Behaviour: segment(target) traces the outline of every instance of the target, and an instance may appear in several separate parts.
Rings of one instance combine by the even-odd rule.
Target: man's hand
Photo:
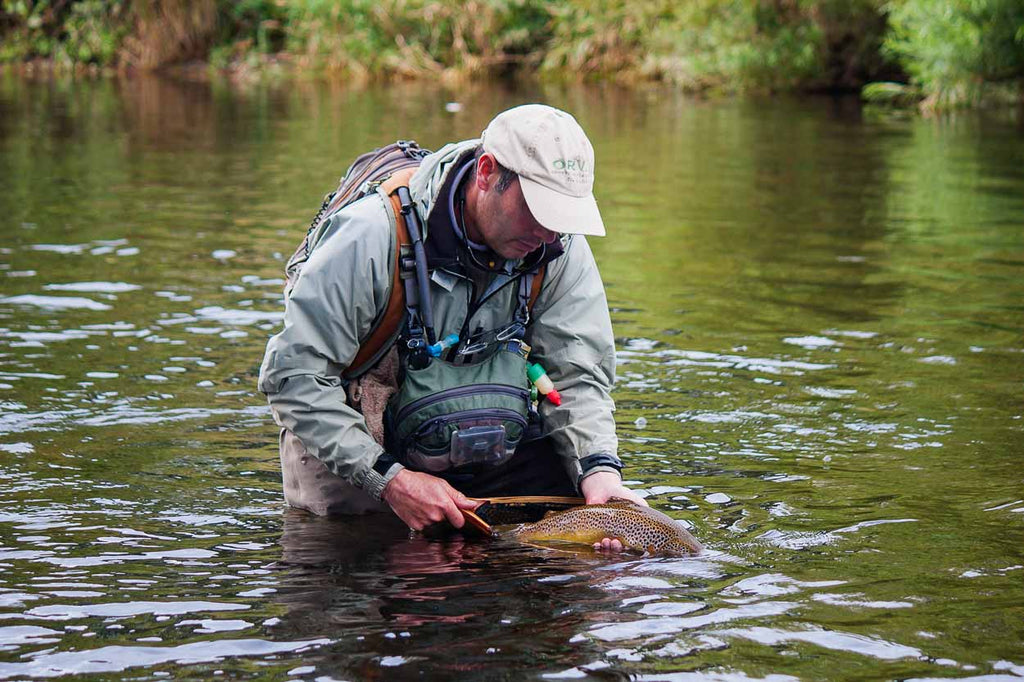
[[[587,504],[601,504],[608,501],[611,497],[616,497],[629,500],[643,506],[650,506],[647,502],[636,493],[622,485],[621,479],[618,474],[608,471],[602,471],[590,475],[583,479],[580,486]]]
[[[618,474],[606,471],[602,471],[590,475],[583,479],[580,485],[587,504],[600,504],[606,502],[612,497],[616,497],[633,501],[643,506],[650,506],[647,502],[636,493],[623,486]],[[620,552],[624,549],[620,540],[613,538],[605,538],[601,542],[594,543],[593,548],[601,551]]]
[[[454,528],[462,528],[464,521],[460,509],[474,510],[479,503],[471,501],[445,481],[429,474],[403,469],[388,483],[382,494],[382,499],[389,505],[396,515],[412,529],[418,531],[429,525],[447,519]]]

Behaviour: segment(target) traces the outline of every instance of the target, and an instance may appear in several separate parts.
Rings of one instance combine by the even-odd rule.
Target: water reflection
[[[416,85],[362,91],[310,82],[244,87],[157,80],[29,81],[0,77],[0,477],[0,678],[91,673],[109,679],[157,675],[281,679],[518,676],[725,680],[1021,676],[1020,576],[1024,533],[1020,485],[1021,230],[1024,191],[1019,130],[997,120],[965,117],[946,123],[861,115],[858,106],[824,100],[695,102],[668,91],[627,92],[611,88],[466,88],[455,93]],[[597,147],[599,200],[613,236],[592,242],[607,284],[619,341],[618,422],[630,483],[654,505],[686,523],[711,549],[699,559],[673,560],[557,553],[509,543],[413,537],[383,516],[339,523],[282,511],[274,427],[254,380],[266,338],[281,321],[281,264],[330,184],[354,154],[401,134],[429,146],[476,135],[496,109],[532,99],[575,110]],[[457,99],[463,110],[454,116],[443,105]]]
[[[438,540],[412,535],[392,518],[370,515],[357,521],[317,519],[298,512],[286,512],[284,519],[280,581],[274,599],[288,608],[278,628],[290,639],[308,637],[323,631],[325,622],[345,627],[347,644],[339,643],[346,651],[373,654],[381,658],[401,656],[404,662],[425,661],[452,674],[477,669],[522,670],[525,646],[534,660],[558,659],[584,651],[600,656],[591,639],[574,639],[574,634],[607,617],[620,618],[620,607],[642,603],[653,590],[675,590],[681,582],[633,576],[639,565],[658,560],[615,559],[587,552],[576,554],[528,547],[509,540],[466,539],[458,534]],[[341,667],[342,673],[353,674],[360,668]],[[444,627],[443,639],[438,639],[440,625]],[[443,651],[437,651],[439,641],[445,642]]]

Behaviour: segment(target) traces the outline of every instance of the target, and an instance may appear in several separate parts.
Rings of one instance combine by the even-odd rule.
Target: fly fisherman
[[[610,393],[615,373],[614,342],[604,288],[585,235],[604,236],[605,230],[593,193],[595,152],[573,116],[545,105],[525,105],[500,113],[477,139],[450,144],[424,157],[405,185],[391,191],[386,181],[365,197],[323,217],[307,251],[309,256],[287,298],[284,329],[269,341],[258,381],[282,430],[280,444],[285,497],[289,504],[319,514],[355,514],[389,508],[415,531],[445,519],[458,529],[464,524],[461,512],[478,506],[465,496],[582,494],[591,505],[617,496],[647,503],[622,485]],[[369,361],[373,369],[352,373],[369,336],[380,327],[392,294],[403,306],[401,324]],[[397,222],[406,224],[412,249],[401,238]],[[551,394],[543,370],[558,391]]]

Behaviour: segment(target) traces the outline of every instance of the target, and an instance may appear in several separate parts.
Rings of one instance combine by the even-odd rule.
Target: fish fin
[[[635,502],[635,501],[619,497],[610,497],[605,504],[609,506],[624,508],[637,508],[642,506]]]
[[[527,546],[535,548],[580,556],[589,554],[593,550],[584,543],[577,543],[553,540],[539,541],[528,541],[520,540],[521,543]]]

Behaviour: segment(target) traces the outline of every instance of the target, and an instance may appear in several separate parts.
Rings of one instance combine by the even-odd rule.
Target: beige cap
[[[536,220],[547,229],[557,232],[604,236],[605,230],[593,193],[594,175],[594,152],[591,143],[574,117],[565,112],[546,105],[528,104],[509,109],[496,116],[482,133],[483,150],[494,155],[500,164],[518,174],[526,203]]]

